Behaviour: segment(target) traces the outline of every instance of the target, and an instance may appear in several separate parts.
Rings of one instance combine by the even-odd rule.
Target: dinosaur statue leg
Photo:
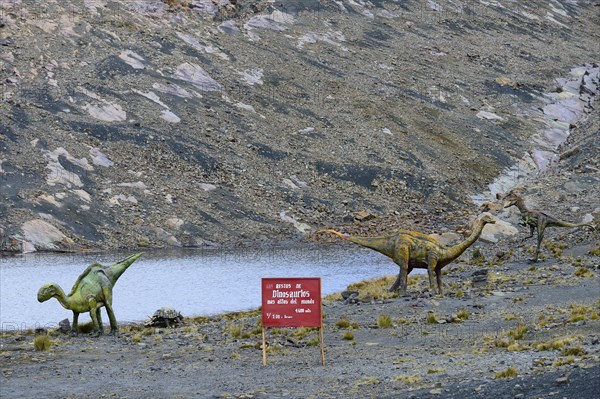
[[[539,256],[541,243],[542,243],[544,233],[546,226],[545,222],[539,225],[538,226],[537,244],[536,249],[535,256],[532,260],[533,262],[537,262]]]
[[[522,241],[524,241],[528,239],[533,237],[535,229],[535,225],[529,225],[530,231],[530,232],[529,236],[525,237]],[[538,230],[539,232],[539,227]]]
[[[431,291],[435,291],[435,283],[434,278],[435,270],[437,263],[437,259],[433,256],[428,256],[427,262],[428,266],[427,269]]]
[[[77,312],[73,311],[73,322],[71,330],[71,334],[74,335],[78,335],[78,322],[79,312]]]
[[[442,269],[440,268],[436,268],[435,271],[438,288],[438,291],[439,295],[443,295],[442,275]]]
[[[111,329],[110,333],[116,335],[118,332],[118,327],[116,319],[112,307],[112,293],[110,287],[103,287],[103,292],[105,299],[105,306],[109,319]]]
[[[104,332],[103,328],[103,324],[101,316],[101,307],[98,307],[96,310],[96,315],[98,323],[99,330],[102,334],[103,330]]]
[[[110,333],[116,335],[118,332],[118,327],[116,319],[111,305],[106,303],[105,307],[109,318],[111,329]]]
[[[101,333],[100,329],[99,328],[97,316],[97,312],[98,304],[95,298],[91,297],[88,300],[89,305],[90,309],[90,315],[92,319],[93,327],[93,331],[92,335],[97,336]]]
[[[407,286],[409,255],[409,249],[405,247],[401,247],[396,250],[396,253],[393,259],[394,261],[400,268],[398,276],[396,280],[389,289],[388,291],[391,292],[399,290],[399,295],[405,296],[407,292]]]

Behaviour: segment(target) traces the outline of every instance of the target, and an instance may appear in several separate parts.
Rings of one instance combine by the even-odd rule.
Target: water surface
[[[246,310],[260,306],[260,282],[262,277],[321,277],[323,295],[344,290],[348,284],[369,278],[398,273],[398,268],[390,259],[376,252],[351,245],[333,246],[329,244],[311,247],[262,249],[256,248],[232,251],[191,249],[166,251],[147,251],[119,279],[113,291],[113,306],[118,322],[145,321],[156,309],[167,306],[177,309],[185,316],[211,315],[224,312]],[[133,253],[111,254],[31,254],[13,258],[0,258],[0,326],[2,330],[57,326],[57,322],[65,318],[72,318],[72,312],[63,308],[54,298],[44,303],[37,302],[37,291],[44,283],[53,282],[59,284],[67,294],[80,273],[91,263],[111,264]],[[90,320],[89,316],[82,314],[79,319],[83,322]],[[108,321],[104,308],[101,314],[106,325]]]

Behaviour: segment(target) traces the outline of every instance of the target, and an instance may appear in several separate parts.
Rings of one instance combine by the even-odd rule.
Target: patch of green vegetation
[[[349,285],[347,289],[360,292],[358,299],[362,301],[367,301],[381,299],[396,298],[399,294],[396,292],[389,292],[388,289],[396,279],[394,275],[363,281]]]
[[[588,311],[592,311],[589,307],[582,305],[570,305],[571,314],[570,317],[570,321],[573,322],[583,321],[586,320]]]
[[[466,309],[462,309],[457,313],[457,317],[461,320],[465,320],[469,319],[470,316],[467,310]]]
[[[427,374],[434,374],[439,373],[446,372],[446,369],[442,368],[440,369],[429,369],[427,370]]]
[[[133,335],[131,339],[133,343],[138,343],[142,341],[142,337],[140,333],[137,333]]]
[[[575,347],[566,347],[561,350],[561,355],[564,356],[580,356],[585,354],[585,352],[579,345]]]
[[[280,328],[273,328],[269,330],[272,335],[286,335],[288,334],[288,330]]]
[[[350,327],[350,321],[346,319],[341,319],[336,322],[336,325],[337,327],[345,329]]]
[[[537,342],[534,347],[539,351],[559,350],[563,349],[574,342],[578,340],[578,336],[570,336],[566,337],[560,338],[555,338],[551,340],[544,342]]]
[[[192,326],[186,326],[182,328],[182,332],[187,333],[194,333],[199,332],[199,331],[198,327]]]
[[[35,336],[33,341],[34,347],[36,351],[48,351],[51,347],[53,343],[48,336],[49,335],[44,334],[40,334]]]
[[[393,380],[397,382],[400,382],[407,385],[416,384],[421,382],[422,381],[422,377],[416,374],[406,374],[402,375],[394,376]]]
[[[479,265],[485,262],[485,257],[481,251],[479,247],[475,247],[472,252],[470,260],[470,263]]]
[[[391,316],[387,315],[381,315],[378,317],[377,324],[378,327],[383,329],[392,327],[392,320]]]
[[[463,298],[465,295],[464,291],[460,289],[457,289],[455,292],[455,297],[458,298]]]
[[[244,326],[231,323],[226,326],[226,330],[229,335],[233,338],[241,338],[242,336],[243,331],[243,327]]]
[[[599,256],[600,258],[600,244],[599,246],[589,251],[589,254],[596,256]]]
[[[585,278],[594,277],[594,273],[589,269],[585,267],[581,266],[574,272],[574,275],[578,277]]]
[[[243,319],[248,318],[258,317],[262,315],[260,308],[255,310],[236,312],[232,312],[217,316],[217,320],[226,321],[235,321]],[[198,319],[203,319],[201,318],[195,318]],[[211,320],[209,317],[209,321]]]
[[[346,340],[350,340],[348,341],[354,340],[354,333],[350,331],[346,331],[342,336],[343,339]]]
[[[528,327],[522,324],[518,324],[514,329],[509,331],[508,334],[511,337],[515,340],[521,340],[525,334],[526,333],[528,332]]]
[[[518,374],[518,370],[512,367],[510,367],[502,371],[496,373],[495,376],[496,379],[511,379],[517,376]]]
[[[155,331],[155,329],[153,328],[147,328],[142,331],[142,335],[147,336],[148,336],[152,335]]]
[[[520,342],[513,342],[505,349],[510,352],[519,352],[524,351],[531,350],[531,347],[529,345],[518,343]]]
[[[542,245],[553,253],[551,255],[557,258],[562,256],[563,254],[563,250],[568,246],[566,243],[562,242],[546,242]]]
[[[362,386],[379,384],[380,382],[378,378],[374,377],[364,377],[357,381],[353,384],[353,388],[356,389]]]
[[[557,359],[553,364],[553,366],[558,367],[565,365],[574,363],[575,359],[573,356],[570,356],[566,357],[562,357]]]
[[[437,324],[438,322],[437,315],[434,313],[432,312],[428,314],[426,318],[426,322],[429,324]]]
[[[82,334],[88,334],[92,333],[93,329],[93,322],[90,321],[90,322],[79,324],[78,325],[78,332]]]
[[[515,314],[511,313],[506,313],[504,316],[504,320],[507,321],[517,320],[517,316]]]
[[[266,352],[269,354],[275,354],[281,352],[282,354],[286,354],[286,351],[282,351],[283,347],[279,345],[269,345],[268,347],[267,345]]]
[[[301,340],[302,340],[311,332],[315,330],[316,329],[312,328],[301,327],[299,328],[294,329],[291,335]]]
[[[250,332],[250,335],[261,335],[262,333],[262,326],[261,326],[253,328]]]

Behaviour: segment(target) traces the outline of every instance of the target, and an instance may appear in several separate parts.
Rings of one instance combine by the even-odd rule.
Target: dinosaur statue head
[[[496,223],[496,219],[488,212],[485,212],[480,216],[479,221],[483,224],[492,224]]]
[[[44,302],[48,300],[59,293],[60,290],[56,284],[52,283],[48,283],[44,285],[39,289],[37,297],[39,302]]]
[[[517,202],[522,198],[519,190],[513,189],[503,196],[499,193],[496,194],[496,198],[501,201],[504,208],[507,208],[516,205]]]

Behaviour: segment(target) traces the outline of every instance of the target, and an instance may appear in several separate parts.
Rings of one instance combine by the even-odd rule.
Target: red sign
[[[262,278],[262,321],[263,327],[321,327],[322,323],[321,314],[321,282],[320,278]]]

